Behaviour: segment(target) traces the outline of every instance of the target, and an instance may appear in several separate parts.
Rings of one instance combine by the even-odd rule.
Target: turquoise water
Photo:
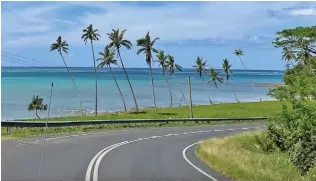
[[[48,103],[50,94],[51,82],[54,82],[54,86],[51,107],[51,116],[80,115],[80,105],[71,80],[65,69],[66,68],[16,68],[2,67],[1,77],[2,93],[2,111],[1,120],[13,119],[30,118],[35,117],[35,113],[27,111],[27,107],[34,94],[44,98],[44,102]],[[254,101],[272,99],[266,95],[270,87],[255,86],[256,92],[249,84],[250,80],[253,83],[281,83],[283,71],[233,70],[233,75],[229,83],[218,84],[218,89],[212,84],[207,84],[208,93],[211,99],[215,102],[236,102],[233,91],[235,91],[240,101],[244,102],[249,101]],[[182,97],[180,90],[181,88],[188,101],[188,77],[191,76],[193,104],[208,104],[208,100],[205,94],[202,82],[193,69],[184,69],[183,72],[176,72],[169,80],[173,95],[173,100],[174,106],[179,106]],[[105,69],[98,69],[98,106],[100,112],[123,110],[122,101],[110,73]],[[94,87],[95,79],[93,68],[70,68],[80,93],[84,109],[86,113],[93,113],[94,109],[95,91]],[[142,68],[131,68],[127,70],[138,101],[139,107],[146,107],[153,106],[151,84],[148,69]],[[153,69],[157,106],[169,106],[170,102],[168,88],[164,77],[162,76],[161,69]],[[134,105],[128,84],[125,78],[123,70],[116,68],[114,72],[125,98],[128,109],[132,109]],[[38,114],[43,117],[47,116],[47,112],[42,112]],[[181,106],[186,103],[182,100]],[[205,77],[206,81],[209,78]]]

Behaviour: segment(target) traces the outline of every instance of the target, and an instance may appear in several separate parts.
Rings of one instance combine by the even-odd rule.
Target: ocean
[[[52,81],[54,84],[51,106],[50,117],[63,116],[80,115],[80,107],[79,100],[68,73],[64,67],[60,68],[24,67],[2,67],[1,78],[2,89],[1,94],[2,98],[1,103],[2,112],[1,117],[1,121],[5,120],[29,118],[34,118],[36,113],[27,111],[28,104],[31,102],[33,95],[38,95],[44,99],[44,104],[49,102]],[[232,70],[233,74],[229,82],[219,83],[217,88],[211,83],[207,83],[209,77],[205,76],[207,92],[214,103],[221,103],[236,102],[234,95],[234,91],[241,102],[265,100],[273,99],[267,95],[270,85],[282,83],[283,71],[269,70]],[[186,103],[182,96],[181,91],[183,92],[187,101],[189,101],[188,90],[188,77],[191,76],[192,96],[193,104],[210,104],[204,90],[202,79],[198,76],[194,69],[183,69],[183,72],[175,72],[174,76],[169,76],[169,82],[172,90],[173,100],[173,106],[185,105]],[[110,73],[107,69],[98,69],[98,112],[111,112],[124,110],[120,95]],[[88,114],[94,113],[95,95],[95,75],[92,68],[69,68],[72,74],[79,90],[84,110]],[[137,101],[140,108],[153,107],[151,83],[148,68],[126,68],[136,96]],[[162,75],[161,69],[155,68],[153,72],[157,106],[170,106],[170,101],[168,87],[165,79]],[[134,104],[132,95],[126,79],[123,70],[119,68],[113,68],[114,73],[122,90],[128,109],[134,109]],[[48,112],[39,112],[40,117],[46,117]],[[250,81],[254,84],[254,88],[250,85]],[[219,74],[225,79],[224,73]]]

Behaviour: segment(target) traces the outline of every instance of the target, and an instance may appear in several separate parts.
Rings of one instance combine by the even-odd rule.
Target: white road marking
[[[99,156],[100,155],[105,151],[110,148],[113,148],[111,147],[127,142],[125,141],[123,142],[117,143],[109,146],[103,149],[95,155],[91,161],[90,162],[87,169],[86,174],[85,181],[90,181],[92,167],[93,167],[95,161]]]
[[[233,130],[244,129],[242,128],[238,128],[234,129],[214,130],[201,131],[191,132],[186,132],[175,134],[169,134],[161,136],[155,136],[144,138],[139,138],[135,140],[131,141],[125,141],[115,144],[109,146],[105,148],[96,154],[90,162],[86,173],[85,181],[90,181],[91,178],[92,168],[94,164],[95,166],[93,170],[92,180],[94,181],[98,181],[98,172],[100,164],[104,156],[110,152],[112,150],[118,147],[126,144],[140,141],[149,139],[153,139],[157,138],[170,136],[175,135],[185,135],[189,134],[202,133],[216,131],[222,131]],[[217,180],[200,169],[191,163],[187,158],[185,154],[186,150],[190,147],[194,145],[200,143],[198,142],[191,145],[190,145],[183,150],[183,156],[186,161],[197,170],[206,176],[214,181],[218,181]],[[258,128],[265,127],[267,126],[259,126],[257,127],[249,127],[246,129],[254,128]]]
[[[198,171],[207,177],[213,180],[213,181],[217,181],[217,179],[216,179],[202,170],[196,166],[191,162],[189,160],[186,156],[186,153],[187,149],[197,144],[203,142],[201,141],[194,143],[188,146],[184,149],[182,153],[183,157],[187,163],[188,163]]]

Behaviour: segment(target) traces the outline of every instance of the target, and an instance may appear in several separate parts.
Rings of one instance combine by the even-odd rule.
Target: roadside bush
[[[256,141],[259,145],[263,152],[268,153],[270,153],[276,150],[276,147],[274,143],[274,140],[271,139],[268,132],[266,131],[258,135],[254,135],[254,137]]]

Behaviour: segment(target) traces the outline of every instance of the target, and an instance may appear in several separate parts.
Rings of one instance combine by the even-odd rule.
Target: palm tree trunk
[[[251,85],[255,92],[256,94],[257,92],[257,91],[255,87],[253,85],[251,81],[250,80],[250,85]],[[240,56],[238,56],[243,65],[243,66],[246,70],[246,67]],[[260,98],[260,103],[261,101],[261,96]]]
[[[156,105],[156,100],[155,96],[154,83],[152,72],[152,70],[151,63],[149,63],[150,74],[151,78],[152,89],[153,97],[154,107],[156,112],[157,112]]]
[[[170,86],[168,79],[167,75],[166,77],[163,71],[163,75],[166,79],[167,84],[168,86],[170,98],[171,104],[170,102],[170,107],[172,107],[172,94]]]
[[[205,93],[208,98],[210,103],[213,104],[213,103],[209,96],[205,85],[204,76],[201,74],[202,79],[205,92]]]
[[[180,106],[182,102],[183,97],[185,101],[186,106],[188,104],[187,100],[181,88],[179,88],[180,92],[182,95],[182,97],[179,104]],[[173,76],[175,79],[174,75]]]
[[[36,116],[39,118],[37,119],[41,119],[38,114],[37,111],[37,109],[35,109],[36,113]]]
[[[112,79],[113,78],[118,89],[122,99],[124,107],[125,113],[127,110],[124,98],[120,88],[115,77],[110,65],[108,66],[112,75]]]
[[[91,45],[92,49],[92,52],[94,65],[95,81],[95,116],[97,116],[97,112],[98,102],[97,103],[98,97],[98,88],[97,79],[96,64],[95,66],[96,62],[94,53],[94,49],[92,40],[90,40]]]
[[[62,54],[61,52],[60,54],[61,56],[63,61],[68,73],[71,78],[73,83],[79,99],[80,103],[81,110],[82,116],[84,115],[83,111],[82,102],[81,101],[79,92],[75,83],[74,80],[73,76],[72,76],[66,63]]]
[[[120,57],[121,64],[124,71],[124,72],[129,84],[133,97],[136,108],[136,112],[138,113],[139,112],[137,103],[135,95],[131,84],[127,73],[124,66],[120,53],[119,48],[117,48],[119,59]]]

